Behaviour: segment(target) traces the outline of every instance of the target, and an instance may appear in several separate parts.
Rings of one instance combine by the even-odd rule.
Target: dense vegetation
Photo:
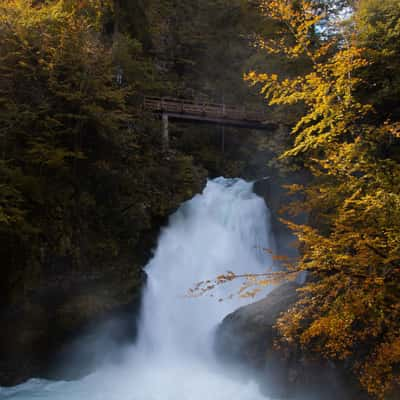
[[[158,227],[169,212],[199,189],[204,181],[204,166],[212,174],[238,175],[252,167],[247,156],[256,148],[259,138],[248,133],[246,138],[233,128],[227,136],[225,150],[221,153],[220,128],[177,126],[173,131],[171,152],[161,150],[159,122],[141,109],[145,94],[177,96],[231,102],[260,102],[241,79],[249,58],[257,56],[257,50],[248,46],[252,31],[265,29],[256,8],[249,2],[211,0],[202,2],[163,0],[146,3],[138,1],[40,1],[6,0],[0,6],[0,40],[1,162],[0,232],[2,240],[2,258],[9,271],[1,295],[7,304],[11,288],[22,288],[21,281],[45,279],[43,267],[59,260],[78,270],[94,263],[108,264],[123,253],[133,255],[144,233]]]
[[[268,51],[285,55],[289,60],[307,58],[311,67],[299,74],[284,80],[274,73],[248,73],[246,79],[262,87],[262,92],[271,104],[291,105],[302,103],[306,110],[293,129],[294,143],[281,157],[286,158],[299,158],[313,174],[313,182],[307,186],[291,186],[292,191],[304,193],[304,201],[292,204],[292,212],[308,212],[311,217],[308,225],[289,224],[299,239],[302,256],[299,262],[289,268],[290,273],[308,271],[308,282],[301,290],[301,300],[280,319],[278,326],[287,345],[296,344],[335,360],[343,360],[352,367],[369,393],[382,399],[400,384],[400,198],[400,105],[399,100],[400,80],[400,3],[396,0],[367,0],[359,2],[348,26],[339,27],[334,34],[321,37],[309,34],[321,30],[321,18],[311,2],[294,2],[264,1],[263,12],[281,24],[285,40],[265,40],[262,46]]]
[[[0,384],[14,384],[30,376],[42,374],[48,358],[84,324],[139,297],[143,279],[141,268],[149,256],[159,229],[169,214],[182,202],[201,190],[207,175],[255,176],[257,170],[249,156],[256,148],[261,135],[226,128],[225,150],[221,152],[221,128],[171,123],[171,148],[167,151],[161,147],[160,121],[142,109],[144,95],[163,95],[231,102],[262,102],[241,79],[250,58],[256,56],[258,50],[248,46],[253,29],[264,29],[256,8],[245,1],[209,0],[203,2],[164,0],[142,1],[5,0],[0,4],[0,227],[2,269],[3,277],[0,283],[0,323],[7,328],[0,331]]]
[[[302,1],[180,0],[51,1],[3,0],[0,5],[0,230],[3,277],[0,284],[0,309],[11,304],[25,304],[26,314],[35,314],[29,294],[39,290],[52,274],[76,272],[81,276],[93,270],[113,271],[120,264],[133,266],[120,281],[130,281],[128,296],[113,301],[125,303],[140,284],[140,256],[148,236],[176,206],[201,189],[206,173],[251,176],[258,174],[250,156],[267,145],[270,169],[305,168],[313,178],[309,186],[290,186],[293,192],[302,192],[303,201],[292,204],[291,212],[309,213],[309,225],[288,223],[298,237],[302,256],[299,262],[289,266],[289,276],[307,270],[308,280],[301,292],[301,300],[278,321],[284,345],[301,347],[351,366],[371,395],[382,398],[400,384],[400,166],[400,3],[396,0],[363,0],[355,2],[352,17],[335,25],[349,1]],[[174,126],[171,151],[161,149],[158,121],[140,108],[146,94],[257,104],[261,100],[246,84],[260,86],[272,118],[293,125],[293,143],[281,132],[272,140],[251,132],[245,138],[232,127],[224,153],[220,151],[219,128]],[[279,161],[272,153],[283,153]]]
[[[108,9],[96,2],[89,2],[85,7],[66,2],[53,2],[31,7],[26,1],[10,1],[1,4],[1,63],[0,76],[1,98],[1,203],[0,214],[3,262],[12,272],[7,279],[22,279],[18,274],[30,273],[53,256],[68,258],[69,267],[79,269],[82,263],[107,263],[120,253],[134,248],[140,239],[140,233],[151,228],[153,218],[164,218],[169,211],[201,187],[201,172],[195,168],[190,157],[176,152],[167,156],[162,153],[157,131],[151,119],[143,115],[140,107],[142,94],[156,84],[152,64],[144,57],[139,41],[117,33],[112,37],[102,33]],[[125,83],[119,85],[116,79],[117,70],[122,66],[126,71]],[[8,295],[5,289],[1,296]]]

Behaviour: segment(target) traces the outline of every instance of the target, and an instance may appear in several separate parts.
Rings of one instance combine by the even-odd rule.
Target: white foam
[[[0,388],[0,399],[103,400],[252,400],[265,399],[254,382],[248,382],[229,376],[213,357],[213,331],[224,316],[249,300],[236,297],[232,300],[217,302],[218,297],[225,298],[237,290],[237,283],[216,287],[215,297],[187,298],[184,293],[197,282],[211,279],[230,270],[236,273],[260,272],[272,267],[272,261],[263,249],[272,245],[269,235],[269,214],[263,200],[252,192],[252,184],[239,179],[233,180],[219,178],[208,183],[203,193],[182,205],[170,219],[168,226],[162,231],[154,256],[147,266],[148,282],[144,293],[138,340],[135,346],[126,350],[124,360],[120,365],[104,367],[83,379],[73,382],[52,382],[34,379],[13,388]]]

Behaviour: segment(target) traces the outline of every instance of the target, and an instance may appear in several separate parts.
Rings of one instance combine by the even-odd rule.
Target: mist
[[[82,365],[87,353],[96,355],[91,360],[98,365],[96,371],[79,380],[54,382],[42,380],[31,380],[26,383],[10,389],[1,389],[0,397],[18,399],[44,398],[59,399],[150,399],[161,400],[181,398],[199,400],[204,398],[220,400],[237,398],[243,400],[265,399],[256,382],[247,375],[221,364],[216,358],[213,346],[215,329],[225,316],[239,307],[248,303],[252,300],[235,295],[232,300],[216,301],[237,293],[240,283],[236,282],[216,287],[211,296],[192,298],[186,296],[187,290],[197,282],[211,279],[230,270],[236,273],[265,272],[273,268],[272,257],[263,250],[272,246],[269,220],[270,216],[264,200],[252,192],[253,184],[239,179],[218,178],[209,182],[202,194],[185,203],[170,218],[168,226],[161,232],[154,256],[145,268],[148,279],[143,295],[136,343],[121,345],[118,337],[124,329],[121,320],[110,321],[101,327],[96,335],[93,329],[70,346],[71,354],[66,357],[69,372],[84,373]]]

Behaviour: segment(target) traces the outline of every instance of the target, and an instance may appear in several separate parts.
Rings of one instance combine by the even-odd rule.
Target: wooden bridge
[[[164,144],[168,146],[169,137],[168,128],[169,119],[183,120],[206,123],[217,124],[224,126],[230,126],[254,129],[267,129],[276,128],[278,124],[275,122],[267,121],[266,113],[261,109],[250,109],[243,107],[221,104],[195,102],[187,100],[164,97],[146,97],[144,101],[144,106],[145,110],[162,115],[163,125],[163,136]]]

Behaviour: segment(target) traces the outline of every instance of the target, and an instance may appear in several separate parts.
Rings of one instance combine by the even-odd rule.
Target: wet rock
[[[256,368],[260,368],[265,364],[266,352],[270,351],[272,342],[276,336],[276,332],[273,326],[281,313],[286,310],[296,301],[297,297],[296,289],[297,285],[294,283],[287,283],[275,289],[265,298],[259,301],[240,308],[225,318],[218,329],[216,339],[216,347],[219,355],[225,358],[233,360],[238,360]]]
[[[336,365],[326,360],[314,358],[307,354],[294,352],[290,354],[274,348],[274,341],[279,337],[275,325],[278,317],[289,308],[299,298],[296,289],[300,286],[294,282],[289,282],[281,285],[270,292],[264,299],[239,309],[226,317],[217,329],[215,341],[216,352],[221,360],[230,363],[242,363],[251,369],[259,378],[260,384],[266,395],[272,398],[319,400],[337,399],[346,400],[361,399],[365,398],[351,373],[342,365]]]

